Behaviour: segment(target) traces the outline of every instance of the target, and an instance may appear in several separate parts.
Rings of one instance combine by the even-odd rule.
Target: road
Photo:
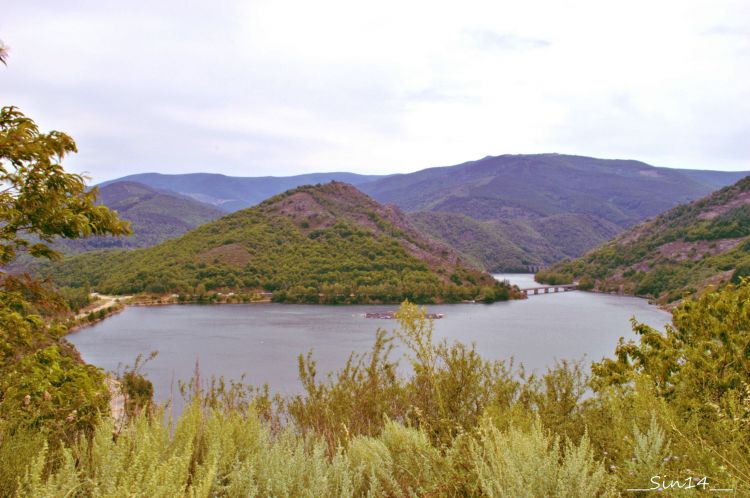
[[[123,303],[133,296],[117,296],[103,295],[95,293],[92,293],[91,297],[94,297],[98,300],[93,303],[82,310],[75,317],[76,320],[86,317],[90,313],[96,313],[101,310],[109,308],[119,303]]]

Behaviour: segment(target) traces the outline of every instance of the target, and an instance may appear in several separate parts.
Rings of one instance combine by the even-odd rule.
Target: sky
[[[68,170],[88,174],[94,183],[138,172],[182,173],[204,171],[241,176],[281,176],[322,171],[346,171],[375,174],[405,172],[468,161],[490,155],[551,152],[641,160],[657,166],[727,170],[750,170],[750,3],[746,0],[643,0],[409,1],[293,1],[283,0],[149,1],[6,0],[0,14],[0,37],[9,50],[8,67],[0,67],[0,104],[18,106],[45,130],[63,130],[75,138],[80,152],[63,163]]]

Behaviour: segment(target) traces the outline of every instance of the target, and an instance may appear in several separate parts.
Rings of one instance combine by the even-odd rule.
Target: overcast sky
[[[6,0],[0,13],[0,37],[11,50],[7,68],[0,68],[1,104],[18,106],[45,129],[59,129],[74,136],[80,153],[66,163],[67,169],[89,173],[96,182],[146,170],[170,173],[205,171],[246,176],[295,174],[318,171],[405,172],[507,153],[559,152],[610,158],[635,158],[660,166],[750,171],[750,2],[746,0],[635,0],[439,2],[325,0],[305,1],[114,1]]]

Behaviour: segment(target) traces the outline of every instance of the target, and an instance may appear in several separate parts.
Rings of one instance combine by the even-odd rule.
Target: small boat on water
[[[384,312],[380,312],[366,313],[364,318],[377,319],[396,319],[396,311],[386,311]],[[445,316],[441,313],[430,313],[425,316],[429,319],[440,319]]]

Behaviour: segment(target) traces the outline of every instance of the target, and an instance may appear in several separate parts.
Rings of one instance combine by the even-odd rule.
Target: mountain
[[[422,231],[454,248],[468,261],[491,272],[526,272],[530,267],[545,266],[565,258],[576,257],[583,253],[593,245],[597,245],[610,239],[620,232],[620,227],[597,217],[565,213],[537,219],[528,219],[479,221],[462,214],[423,211],[409,214],[409,219]]]
[[[408,174],[393,175],[362,184],[358,187],[380,202],[393,203],[408,212],[422,211],[461,214],[482,222],[486,241],[502,240],[523,250],[522,261],[552,263],[566,257],[575,257],[609,239],[623,229],[660,213],[678,204],[704,196],[719,187],[732,183],[740,173],[681,170],[655,167],[642,162],[629,160],[607,160],[588,157],[556,154],[536,154],[532,155],[507,155],[490,157],[453,166],[432,168]],[[469,250],[490,269],[512,268],[519,262],[517,255],[506,261],[503,257],[508,251],[485,247],[476,241],[471,244],[487,257],[482,257]],[[429,232],[447,243],[456,244],[456,236],[436,227]],[[460,240],[456,249],[467,252]]]
[[[537,276],[542,281],[580,279],[600,291],[613,291],[653,298],[663,303],[675,301],[687,293],[695,293],[709,285],[722,285],[730,281],[738,281],[741,276],[750,276],[750,176],[701,199],[672,209],[652,220],[647,221],[626,231],[612,241],[597,248],[579,259],[559,264]]]
[[[611,238],[624,229],[681,203],[696,199],[738,180],[743,173],[714,171],[659,168],[641,162],[628,160],[603,160],[589,157],[555,154],[490,156],[454,166],[425,169],[414,173],[386,176],[358,175],[350,173],[318,173],[288,177],[235,177],[203,173],[176,175],[152,173],[127,176],[120,180],[140,182],[154,188],[208,203],[228,212],[252,206],[271,196],[300,185],[322,183],[332,180],[353,184],[379,202],[395,204],[411,214],[422,212],[432,213],[412,220],[432,237],[452,246],[468,259],[492,271],[520,270],[530,265],[549,265],[565,258],[576,257]],[[474,235],[467,235],[468,222],[463,224],[463,236],[448,230],[456,224],[456,215],[462,215],[480,223],[470,225]]]
[[[284,177],[237,177],[206,173],[180,174],[170,174],[148,173],[131,175],[101,184],[103,186],[111,183],[124,181],[141,183],[156,189],[168,190],[217,207],[227,213],[253,206],[272,196],[302,185],[323,183],[337,181],[357,185],[384,177],[376,175],[364,175],[342,172],[316,173]]]
[[[78,240],[60,239],[55,245],[65,253],[75,253],[91,250],[101,249],[146,247],[154,245],[167,239],[176,237],[195,227],[223,216],[225,213],[217,208],[174,193],[160,191],[139,183],[128,181],[118,181],[100,187],[98,201],[118,213],[121,218],[131,222],[133,236],[116,238],[112,237],[95,237]]]
[[[426,169],[415,173],[391,176],[360,185],[360,189],[380,202],[393,203],[408,211],[442,211],[463,213],[480,220],[537,218],[563,213],[575,213],[599,217],[625,228],[666,210],[681,202],[692,200],[711,192],[713,186],[688,176],[681,170],[654,167],[638,161],[626,160],[608,160],[586,157],[555,154],[507,155],[486,158],[453,166]]]
[[[209,290],[241,292],[262,289],[273,292],[273,300],[292,302],[399,302],[406,298],[418,302],[452,302],[470,299],[490,301],[515,297],[515,291],[484,273],[464,264],[454,251],[419,232],[398,208],[382,206],[350,185],[338,182],[300,187],[275,196],[255,207],[239,211],[199,227],[180,237],[146,249],[87,253],[47,267],[46,271],[60,284],[78,287],[88,284],[100,292],[123,294],[148,292],[193,295]]]

